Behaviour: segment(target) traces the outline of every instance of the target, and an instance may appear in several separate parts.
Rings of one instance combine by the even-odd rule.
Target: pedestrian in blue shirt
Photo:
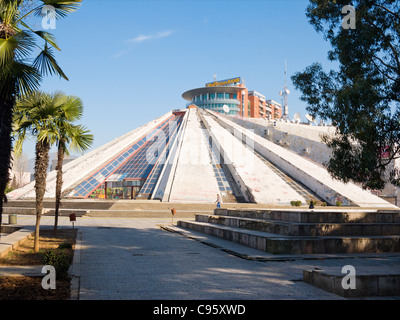
[[[218,194],[217,193],[217,198],[216,202],[217,204],[217,208],[220,208],[220,203],[221,203],[220,199],[220,195]]]

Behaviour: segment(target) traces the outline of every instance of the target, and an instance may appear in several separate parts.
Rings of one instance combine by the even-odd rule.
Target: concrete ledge
[[[88,217],[113,217],[146,218],[151,218],[149,217],[156,218],[172,218],[171,210],[102,210],[104,211],[96,210],[88,210],[85,216]],[[181,210],[177,210],[174,219],[183,218],[194,218],[196,213],[200,211]],[[207,213],[212,213],[212,210],[203,212]]]
[[[179,220],[177,226],[189,229],[235,242],[262,251],[274,254],[315,254],[362,253],[400,252],[400,235],[396,236],[371,236],[367,237],[357,236],[332,236],[316,237],[306,236],[302,237],[288,236],[283,236],[271,233],[243,229],[217,225],[213,225],[208,223],[192,221],[185,221]]]
[[[0,233],[12,233],[17,231],[21,229],[21,227],[5,225],[3,225],[2,224]]]
[[[301,209],[263,210],[256,210],[224,209],[215,209],[213,214],[220,216],[232,216],[246,218],[274,220],[303,223],[400,223],[400,211],[396,210],[383,211],[377,210],[350,210],[342,209],[338,210],[326,209],[316,209],[312,210],[308,209]]]
[[[33,234],[33,229],[23,228],[19,228],[19,230],[8,235],[0,237],[0,257],[4,257],[5,256],[12,250],[16,248],[30,236]]]
[[[200,214],[196,214],[195,217],[196,221],[200,222],[204,222],[238,228],[245,229],[290,236],[369,236],[400,235],[400,223],[395,224],[391,223],[301,223],[262,219],[245,218],[230,216],[221,216]]]
[[[269,238],[267,251],[274,254],[344,254],[367,253],[400,252],[400,236],[371,236],[367,237],[355,236],[338,237],[330,236],[328,237],[291,237]]]
[[[355,297],[378,296],[400,296],[400,274],[383,274],[361,275],[356,275],[356,284],[355,289],[343,289],[342,284],[342,280],[345,275],[341,275],[329,274],[319,270],[303,270],[303,281],[310,284],[327,291],[334,293],[343,297]]]
[[[11,214],[30,215],[36,215],[36,210],[35,208],[27,207],[4,207],[3,209],[3,213],[6,214]],[[88,210],[76,209],[60,209],[59,212],[59,216],[69,216],[69,214],[76,214],[76,216],[82,216],[86,214]],[[42,214],[43,215],[54,215],[55,210],[53,209],[44,208]]]

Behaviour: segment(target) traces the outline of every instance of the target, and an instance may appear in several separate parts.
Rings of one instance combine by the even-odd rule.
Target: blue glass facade
[[[223,106],[226,105],[230,108],[229,109],[228,115],[240,115],[240,101],[237,100],[237,94],[233,93],[219,92],[213,92],[209,93],[196,95],[192,98],[192,101],[187,105],[194,104],[198,107],[203,109],[207,109],[221,113],[225,113]]]
[[[183,116],[178,116],[172,115],[147,134],[135,142],[107,163],[99,170],[91,175],[74,188],[73,192],[69,196],[73,198],[86,198],[89,196],[102,198],[101,194],[106,198],[106,188],[108,187],[121,189],[122,198],[127,198],[128,192],[130,198],[133,198],[133,189],[123,190],[125,188],[135,187],[135,194],[139,191],[163,153],[171,139],[175,139],[175,132],[179,129]],[[147,184],[146,191],[151,191],[159,175],[153,174],[151,180]],[[160,172],[160,161],[155,172]],[[117,176],[117,179],[109,179],[113,176]]]

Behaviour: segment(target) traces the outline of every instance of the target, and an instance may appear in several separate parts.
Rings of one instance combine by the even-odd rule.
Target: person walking
[[[216,201],[217,205],[217,209],[218,208],[222,207],[220,205],[221,203],[220,196],[221,195],[217,194],[217,199]]]

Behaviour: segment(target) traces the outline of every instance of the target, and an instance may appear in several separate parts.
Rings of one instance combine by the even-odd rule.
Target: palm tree
[[[46,186],[47,170],[49,162],[49,152],[51,145],[55,143],[59,137],[55,119],[59,118],[60,110],[52,102],[49,95],[41,92],[36,92],[28,96],[23,97],[17,101],[14,114],[14,131],[17,138],[15,149],[17,155],[21,153],[23,143],[26,138],[26,134],[29,133],[36,138],[35,155],[35,181],[36,203],[36,223],[35,228],[34,251],[39,252],[39,233],[40,223],[43,207],[43,202]]]
[[[60,50],[52,34],[42,30],[35,30],[27,24],[27,18],[33,15],[41,17],[46,6],[52,6],[56,19],[62,18],[74,11],[79,7],[81,0],[40,0],[35,1],[13,0],[0,0],[0,151],[0,228],[2,223],[2,212],[5,199],[5,190],[9,180],[9,171],[11,163],[12,139],[12,125],[13,111],[17,98],[30,93],[38,89],[43,76],[54,74],[64,79],[69,80],[58,64],[54,56],[53,49]]]
[[[54,230],[57,230],[59,211],[61,199],[62,183],[62,179],[63,173],[62,168],[64,157],[64,155],[69,155],[69,151],[78,152],[82,153],[90,147],[93,142],[93,135],[84,127],[80,125],[74,125],[73,122],[81,118],[83,111],[83,104],[80,98],[73,96],[67,96],[60,92],[58,92],[53,95],[52,99],[55,105],[59,105],[60,111],[60,115],[56,120],[56,125],[58,129],[58,136],[57,145],[58,149],[56,171],[57,169],[56,186],[55,211],[55,217]]]

